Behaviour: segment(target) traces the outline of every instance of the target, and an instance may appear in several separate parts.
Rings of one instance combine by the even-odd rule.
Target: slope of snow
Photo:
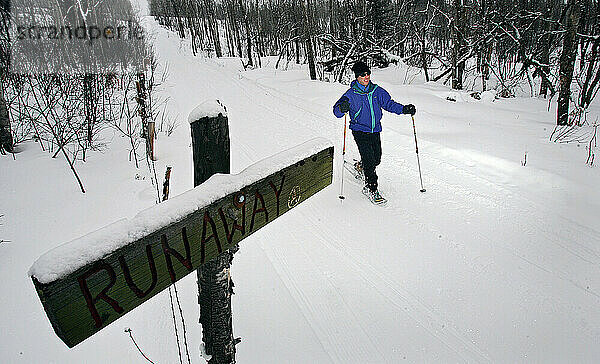
[[[362,196],[359,185],[347,179],[344,202],[339,201],[343,120],[332,116],[331,106],[348,86],[307,80],[307,70],[297,66],[285,71],[273,69],[276,59],[263,59],[264,69],[242,72],[239,59],[203,59],[191,57],[187,43],[145,18],[145,26],[152,31],[159,61],[170,70],[164,86],[171,99],[171,109],[179,112],[179,126],[170,138],[161,134],[156,146],[158,178],[167,165],[172,166],[171,196],[181,195],[192,188],[191,139],[187,115],[203,101],[218,99],[227,107],[231,136],[232,173],[318,136],[335,142],[336,152],[334,184],[243,241],[233,263],[234,299],[234,334],[243,340],[236,348],[239,363],[533,362],[595,362],[600,355],[600,287],[599,168],[585,166],[586,146],[548,143],[554,122],[555,105],[539,99],[478,100],[435,83],[406,82],[406,70],[395,67],[373,71],[372,80],[387,89],[397,102],[416,104],[415,120],[426,194],[420,193],[411,117],[384,114],[382,139],[384,154],[378,170],[381,191],[390,201],[385,208],[373,206]],[[1,326],[0,359],[8,363],[145,363],[122,328],[130,327],[143,352],[157,363],[179,362],[168,293],[163,292],[70,351],[54,334],[26,272],[30,265],[42,253],[120,219],[129,218],[155,204],[157,193],[145,166],[137,170],[127,160],[126,140],[106,135],[111,147],[106,153],[91,153],[88,162],[77,165],[89,192],[81,195],[63,159],[51,159],[33,143],[25,144],[16,161],[1,157],[0,202],[0,238],[12,241],[1,244],[0,287]],[[193,364],[205,362],[200,355],[201,329],[198,324],[197,289],[193,273],[178,283]],[[347,159],[359,157],[349,134]],[[445,100],[453,94],[460,102]],[[599,115],[597,103],[591,112]]]

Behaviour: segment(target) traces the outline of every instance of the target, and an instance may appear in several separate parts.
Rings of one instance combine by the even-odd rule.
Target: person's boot
[[[365,185],[363,188],[363,194],[368,197],[370,201],[374,204],[379,205],[385,204],[387,201],[380,193],[375,186]]]

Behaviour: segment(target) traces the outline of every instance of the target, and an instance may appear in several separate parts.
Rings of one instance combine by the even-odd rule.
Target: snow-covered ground
[[[228,108],[233,174],[253,163],[316,137],[325,137],[337,145],[334,184],[243,241],[233,263],[234,297],[234,333],[243,339],[237,347],[238,363],[553,362],[593,363],[600,358],[600,189],[600,169],[584,165],[587,153],[584,145],[548,143],[554,124],[555,104],[548,109],[547,101],[527,98],[478,101],[441,85],[414,80],[408,85],[405,67],[373,70],[372,80],[387,89],[397,102],[415,104],[418,111],[415,117],[426,193],[420,193],[411,117],[384,114],[383,159],[379,169],[381,191],[390,201],[386,207],[375,207],[362,196],[359,185],[346,179],[344,203],[339,198],[343,120],[334,118],[330,107],[345,90],[345,85],[307,80],[307,70],[293,65],[286,71],[274,69],[275,59],[263,59],[263,69],[243,71],[239,59],[205,59],[191,57],[188,45],[147,18],[144,23],[153,33],[158,60],[170,70],[163,86],[179,124],[172,136],[158,135],[156,168],[160,180],[167,165],[172,166],[171,195],[178,195],[192,188],[191,142],[187,115],[203,101],[218,99]],[[88,193],[81,194],[66,163],[59,157],[53,160],[33,142],[22,145],[16,161],[0,157],[0,216],[0,238],[11,241],[0,245],[0,309],[0,361],[6,363],[146,363],[123,329],[129,327],[144,353],[156,363],[179,363],[168,295],[165,291],[71,350],[54,334],[27,273],[34,260],[47,250],[122,218],[129,218],[155,203],[156,193],[146,166],[136,169],[128,159],[127,141],[108,133],[109,150],[90,154],[86,163],[77,165]],[[201,363],[196,279],[193,273],[177,284],[185,317],[192,363]],[[359,157],[355,145],[349,140],[348,159]],[[591,114],[599,115],[597,103]],[[458,102],[445,100],[452,95]]]

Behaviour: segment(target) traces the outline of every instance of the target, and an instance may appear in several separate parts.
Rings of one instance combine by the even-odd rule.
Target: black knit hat
[[[365,63],[361,61],[358,61],[353,65],[352,70],[355,74],[355,77],[358,78],[358,76],[365,72],[369,72],[370,74],[370,70],[369,67]]]

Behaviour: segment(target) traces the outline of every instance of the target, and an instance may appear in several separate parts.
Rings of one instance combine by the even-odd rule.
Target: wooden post
[[[154,151],[155,129],[155,122],[153,121],[148,121],[147,124],[147,140],[148,150],[149,156],[152,161],[156,161],[156,159]]]
[[[208,116],[199,116],[190,121],[192,137],[193,158],[194,172],[194,187],[198,186],[216,173],[230,174],[230,144],[228,126],[228,121],[225,109],[219,104],[215,102],[211,105],[200,105],[198,109],[213,107],[214,108],[219,108],[223,111],[216,115]],[[200,110],[198,115],[202,115]]]
[[[140,72],[137,76],[136,86],[137,94],[136,100],[139,106],[139,113],[142,120],[142,137],[146,139],[146,151],[151,160],[156,160],[154,153],[155,124],[151,116],[151,112],[148,106],[148,95],[146,89],[146,84],[144,72]]]
[[[165,180],[163,184],[163,192],[162,201],[166,201],[168,199],[169,195],[170,178],[172,167],[168,166],[167,167],[165,174]]]
[[[235,349],[236,341],[233,335],[232,319],[231,296],[233,292],[233,284],[230,273],[230,265],[238,248],[236,244],[233,248],[220,254],[214,259],[206,263],[197,270],[200,312],[200,317],[199,321],[202,326],[204,347],[207,354],[211,356],[209,364],[226,364],[235,363]],[[194,188],[216,173],[230,174],[230,142],[228,128],[228,118],[224,108],[219,102],[209,102],[199,106],[197,120],[190,120],[191,124],[194,171]],[[202,116],[207,110],[213,110],[209,116]]]

